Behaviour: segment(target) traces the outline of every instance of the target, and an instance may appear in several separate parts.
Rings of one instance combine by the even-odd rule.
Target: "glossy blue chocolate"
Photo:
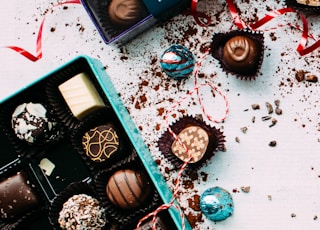
[[[230,216],[231,216],[234,210],[234,206],[232,197],[230,193],[226,190],[220,187],[214,187],[208,189],[204,191],[200,198],[200,208],[204,215],[211,220],[215,221],[219,221],[224,220]]]
[[[195,65],[195,59],[193,54],[185,47],[184,46],[175,44],[165,50],[161,57],[160,62],[160,64],[163,70],[168,76],[173,78],[174,79],[178,80],[186,78],[192,73]]]

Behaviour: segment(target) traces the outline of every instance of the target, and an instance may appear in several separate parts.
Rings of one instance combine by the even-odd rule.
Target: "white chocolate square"
[[[90,113],[95,110],[101,108],[105,106],[105,104],[102,99],[97,90],[93,84],[90,80],[87,74],[83,73],[80,73],[63,83],[58,87],[69,108],[74,116],[78,119],[81,120]]]

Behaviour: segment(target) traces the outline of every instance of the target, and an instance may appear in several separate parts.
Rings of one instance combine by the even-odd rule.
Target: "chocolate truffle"
[[[106,224],[106,219],[105,210],[99,204],[98,200],[86,194],[78,194],[71,197],[63,204],[63,208],[59,213],[58,221],[62,229],[72,229],[76,230],[91,229],[99,230],[103,229]]]
[[[151,185],[147,175],[142,172],[135,171],[130,169],[124,169],[115,172],[110,178],[106,186],[106,192],[107,196],[112,203],[119,207],[123,209],[129,209],[136,208],[142,205],[146,200],[149,196],[151,192]]]
[[[239,35],[231,38],[227,41],[224,47],[223,52],[223,58],[226,64],[230,70],[236,73],[243,74],[250,74],[256,71],[259,64],[261,52],[259,45],[252,39],[247,36]]]
[[[11,121],[12,127],[16,135],[19,139],[27,141],[29,143],[34,143],[38,140],[42,138],[42,139],[49,138],[55,138],[52,132],[54,127],[57,123],[49,120],[47,116],[47,112],[46,108],[42,105],[38,103],[34,103],[30,102],[31,103],[24,103],[16,107],[15,111],[13,112]]]
[[[102,99],[94,85],[90,80],[88,75],[84,73],[80,73],[58,86],[58,88],[73,115],[79,120],[81,120],[89,114],[94,111],[105,106],[105,104]]]
[[[191,126],[182,130],[178,135],[179,140],[184,144],[182,146],[177,139],[172,143],[171,150],[173,154],[183,161],[186,161],[190,155],[192,157],[190,161],[190,163],[195,163],[202,159],[202,158],[206,151],[209,144],[209,137],[207,133],[204,129],[199,126]],[[185,146],[188,150],[187,152],[185,148]]]
[[[86,154],[92,161],[99,162],[103,162],[107,160],[113,156],[118,151],[119,147],[119,138],[114,126],[111,124],[102,125],[91,129],[83,135],[82,140],[82,145],[84,149]]]
[[[316,7],[319,7],[320,5],[320,0],[296,0],[297,2],[298,3],[304,5]]]
[[[22,172],[18,172],[18,173],[6,179],[0,183],[0,216],[5,219],[17,217],[24,214],[29,211],[35,208],[38,204],[38,200],[32,188],[30,183],[27,179],[26,175]]]
[[[112,23],[122,27],[126,26],[130,26],[142,19],[143,11],[144,6],[140,0],[111,0],[108,10],[109,17]]]

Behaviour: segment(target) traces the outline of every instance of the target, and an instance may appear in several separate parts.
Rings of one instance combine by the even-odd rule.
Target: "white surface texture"
[[[296,14],[284,14],[264,26],[265,48],[264,58],[259,76],[253,81],[241,80],[223,71],[216,60],[209,54],[203,61],[199,71],[204,76],[198,79],[200,83],[208,82],[217,86],[228,99],[230,112],[224,124],[210,123],[223,131],[226,138],[226,151],[216,153],[204,167],[198,170],[198,180],[190,179],[187,175],[183,176],[178,199],[187,216],[198,216],[200,212],[189,208],[188,199],[193,199],[207,188],[220,185],[232,194],[235,207],[233,216],[224,221],[214,223],[204,216],[194,225],[194,229],[215,229],[219,230],[250,229],[320,229],[320,102],[320,83],[297,82],[294,75],[299,69],[320,77],[320,48],[305,56],[301,56],[295,51],[303,32],[291,27],[277,25],[290,23],[301,26],[301,22]],[[55,7],[44,16],[44,12],[57,2],[50,0],[24,1],[13,0],[4,2],[0,9],[0,31],[0,99],[4,98],[58,67],[78,55],[84,54],[98,59],[102,62],[150,150],[155,160],[161,161],[160,169],[171,188],[178,171],[162,155],[157,146],[157,140],[167,128],[164,116],[171,106],[194,87],[194,77],[178,82],[167,77],[161,70],[158,59],[165,49],[175,43],[189,47],[198,60],[204,54],[200,52],[201,45],[209,41],[215,32],[225,32],[236,29],[225,2],[221,0],[207,0],[207,11],[213,19],[213,25],[209,27],[198,27],[191,15],[179,14],[171,20],[152,29],[121,48],[104,44],[99,34],[84,9],[81,5],[68,5],[67,9],[61,6]],[[271,11],[285,7],[285,0],[266,1],[234,0],[240,11],[240,17],[245,21],[253,21]],[[39,26],[45,16],[42,41],[43,57],[36,62],[32,62],[17,53],[3,47],[7,45],[15,45],[34,53]],[[213,99],[208,87],[201,89],[207,111],[216,119],[224,114],[224,102],[218,94]],[[183,115],[192,115],[201,114],[201,108],[194,94],[173,111],[170,122]],[[270,128],[271,120],[262,121],[261,117],[268,115],[264,102],[270,102],[273,106],[275,100],[280,100],[280,107],[283,111],[282,115],[270,114],[279,122]],[[320,15],[307,13],[306,17],[308,21],[310,33],[320,39]],[[250,192],[246,193],[240,190],[242,186],[250,186]],[[260,104],[260,110],[252,110],[251,105],[255,103]],[[268,145],[273,139],[278,143],[274,148]],[[241,131],[242,127],[248,127],[246,134]],[[193,186],[186,186],[189,180]],[[241,141],[235,142],[236,136]],[[191,37],[189,31],[194,30]],[[309,45],[314,42],[311,38]]]

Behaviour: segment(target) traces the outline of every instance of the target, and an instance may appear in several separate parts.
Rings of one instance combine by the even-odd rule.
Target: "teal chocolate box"
[[[113,225],[118,229],[133,229],[141,218],[155,210],[159,206],[170,202],[172,198],[172,193],[131,118],[100,61],[86,56],[79,56],[11,96],[0,102],[0,125],[1,129],[0,142],[2,147],[0,159],[0,184],[17,172],[22,171],[26,173],[29,182],[34,185],[33,190],[38,198],[39,206],[30,210],[26,209],[12,218],[0,218],[0,228],[7,228],[40,229],[50,229],[56,227],[55,219],[50,218],[50,212],[54,212],[51,207],[59,195],[73,184],[78,183],[86,184],[92,190],[96,197],[106,209],[108,225],[106,229],[111,229]],[[122,211],[118,208],[114,208],[106,198],[102,198],[97,190],[97,175],[104,171],[106,176],[119,169],[127,168],[143,171],[149,178],[153,189],[151,198],[145,201],[151,203],[138,210],[126,210]],[[74,140],[77,135],[73,135],[86,123],[95,124],[103,123],[104,119],[118,125],[119,138],[124,138],[126,154],[120,155],[124,158],[115,158],[108,163],[95,165],[81,153],[81,149]],[[30,102],[44,104],[51,117],[56,123],[56,131],[59,137],[29,144],[17,137],[12,129],[11,118],[13,112],[18,105]],[[86,73],[89,77],[105,104],[105,108],[87,115],[87,117],[80,121],[73,116],[59,91],[57,86],[80,73]],[[182,229],[181,213],[173,207],[158,214],[170,230]],[[53,171],[49,173],[40,164],[44,158],[53,164]],[[186,229],[192,229],[186,219]]]

